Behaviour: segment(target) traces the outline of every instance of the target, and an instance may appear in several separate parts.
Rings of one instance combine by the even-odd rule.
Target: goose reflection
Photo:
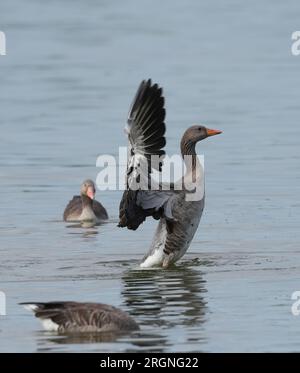
[[[73,224],[66,226],[66,227],[70,229],[70,230],[69,234],[74,235],[79,235],[83,237],[84,238],[92,238],[99,234],[98,227],[95,227],[95,225],[83,225],[86,224],[82,222],[80,223]],[[82,228],[89,228],[83,230]],[[80,230],[77,228],[81,228]]]
[[[101,228],[105,227],[106,228],[108,223],[113,224],[114,224],[114,221],[112,220],[108,222],[96,223],[95,222],[86,220],[87,221],[83,221],[66,225],[66,228],[70,229],[69,234],[82,234],[83,237],[87,237],[99,234],[99,229],[101,234]]]
[[[58,335],[55,333],[48,332],[46,333],[37,333],[38,339],[38,352],[42,352],[47,350],[52,351],[55,345],[61,345],[84,344],[93,344],[110,343],[117,342],[121,337],[126,336],[134,336],[135,332],[129,332],[125,333],[119,332],[110,333],[106,332],[100,333],[82,333],[74,334]],[[101,352],[101,347],[98,347],[94,350]]]
[[[185,264],[165,270],[156,269],[140,270],[129,270],[125,272],[122,278],[123,282],[123,288],[122,292],[123,302],[123,307],[140,324],[139,338],[129,341],[140,348],[147,347],[147,351],[163,352],[168,345],[174,344],[174,341],[168,340],[169,331],[165,329],[184,326],[186,342],[190,340],[194,343],[203,340],[200,329],[205,320],[205,316],[207,309],[203,295],[206,291],[205,284],[200,270],[189,267]],[[133,352],[133,349],[127,351]]]

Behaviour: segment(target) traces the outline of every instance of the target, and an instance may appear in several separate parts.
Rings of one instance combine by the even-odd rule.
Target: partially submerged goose
[[[27,309],[33,311],[36,317],[41,321],[44,328],[48,331],[55,331],[61,334],[78,333],[98,333],[103,332],[114,333],[134,330],[138,330],[139,328],[138,324],[125,312],[119,309],[109,305],[97,303],[62,302],[49,302],[45,303],[35,302],[33,303],[19,303]]]
[[[129,142],[127,171],[126,180],[127,188],[124,192],[120,205],[119,218],[119,225],[135,231],[148,215],[160,220],[149,251],[141,262],[141,267],[161,266],[166,267],[175,262],[185,254],[198,227],[204,206],[204,172],[196,154],[195,147],[197,142],[211,136],[220,134],[221,131],[209,129],[201,125],[194,125],[186,130],[181,140],[180,149],[186,165],[186,173],[180,181],[183,187],[180,191],[171,184],[169,190],[163,189],[163,184],[159,184],[158,190],[143,190],[136,187],[144,177],[138,171],[142,164],[147,164],[145,178],[148,184],[152,183],[151,176],[152,169],[161,170],[161,162],[151,163],[151,157],[156,155],[162,157],[166,153],[163,149],[166,143],[165,136],[165,118],[164,99],[161,88],[149,80],[141,82],[129,111],[127,133]],[[194,200],[189,199],[192,185],[199,187],[200,195],[198,199]]]
[[[90,221],[94,223],[98,223],[109,218],[106,209],[102,205],[102,204],[94,199],[95,197],[96,190],[94,182],[91,180],[85,180],[82,184],[80,190],[80,196],[74,196],[72,200],[68,204],[66,207],[63,215],[64,221],[72,222],[85,221]]]

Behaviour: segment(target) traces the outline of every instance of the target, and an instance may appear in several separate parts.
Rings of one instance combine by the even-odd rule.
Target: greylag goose
[[[89,332],[93,333],[106,332],[122,332],[139,329],[138,324],[125,312],[115,307],[109,305],[97,303],[62,302],[49,302],[43,303],[39,302],[27,303],[19,303],[27,309],[34,312],[35,316],[41,321],[44,328],[48,331],[55,331],[62,334],[75,333],[85,333]]]
[[[119,225],[135,231],[145,220],[150,215],[159,221],[152,243],[148,252],[142,260],[141,267],[161,266],[165,268],[180,259],[186,252],[198,227],[203,210],[205,197],[204,188],[204,171],[195,151],[196,143],[210,136],[220,134],[222,131],[209,129],[201,125],[193,125],[185,131],[180,144],[181,154],[186,166],[186,172],[178,185],[183,185],[180,191],[175,187],[178,182],[171,184],[167,190],[161,182],[156,190],[138,188],[143,178],[150,186],[153,180],[151,174],[154,169],[161,171],[162,159],[165,154],[164,147],[166,143],[165,136],[165,116],[164,99],[161,88],[150,80],[141,82],[129,111],[126,130],[129,142],[128,149],[128,157],[126,181],[126,189],[120,202],[119,215]],[[198,187],[198,199],[191,198],[191,186]],[[140,172],[141,166],[146,164],[146,172]],[[153,162],[153,156],[160,157],[158,162]]]
[[[65,209],[63,215],[64,221],[71,222],[86,221],[90,221],[94,223],[98,223],[109,218],[106,209],[102,205],[102,204],[94,199],[96,191],[94,182],[91,180],[85,180],[82,184],[80,190],[80,196],[74,196],[72,200],[68,204]]]

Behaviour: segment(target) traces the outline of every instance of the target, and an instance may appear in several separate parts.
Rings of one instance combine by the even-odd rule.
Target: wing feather
[[[141,82],[130,108],[127,123],[126,131],[128,135],[129,144],[128,153],[127,178],[126,182],[127,186],[120,203],[119,226],[135,230],[145,220],[148,215],[158,219],[162,217],[172,220],[172,211],[171,207],[174,195],[174,190],[167,191],[157,190],[143,190],[143,187],[136,188],[137,184],[141,185],[141,181],[145,181],[146,186],[150,185],[151,179],[151,173],[153,169],[161,171],[162,160],[165,153],[164,148],[166,144],[165,133],[166,129],[164,121],[166,112],[164,106],[165,102],[162,89],[156,84],[152,84],[151,79]],[[151,162],[151,156],[160,156],[159,162]]]
[[[64,221],[68,221],[68,219],[73,218],[79,218],[79,217],[81,214],[82,210],[82,206],[81,197],[79,196],[73,196],[72,200],[70,200],[64,211],[63,217]]]
[[[119,309],[109,305],[98,303],[88,303],[70,302],[48,302],[44,303],[36,302],[19,303],[24,306],[31,306],[36,317],[42,320],[50,319],[53,322],[58,325],[60,331],[66,332],[70,331],[99,330],[106,327],[115,325],[115,328],[122,329],[137,329],[139,328],[135,321],[126,313]],[[94,327],[94,329],[89,329],[89,327]]]

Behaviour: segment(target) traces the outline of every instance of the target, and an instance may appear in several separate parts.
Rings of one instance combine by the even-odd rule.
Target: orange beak
[[[89,186],[86,193],[89,198],[93,200],[95,197],[95,191],[93,187],[91,186]]]
[[[213,129],[206,129],[207,135],[208,136],[212,136],[217,135],[222,133],[222,131]]]

